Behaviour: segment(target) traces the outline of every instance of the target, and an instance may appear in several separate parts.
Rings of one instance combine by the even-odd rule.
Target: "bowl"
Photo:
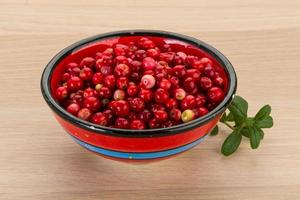
[[[180,34],[163,31],[149,30],[126,30],[106,33],[87,38],[73,44],[60,51],[46,66],[41,77],[41,91],[46,102],[53,112],[56,119],[76,143],[95,153],[111,159],[125,161],[148,161],[154,159],[161,159],[176,155],[193,147],[202,142],[211,130],[218,122],[222,114],[226,109],[232,100],[236,90],[237,82],[235,71],[227,58],[216,49],[209,45],[197,39]],[[169,44],[177,50],[183,49],[189,53],[200,56],[205,56],[213,60],[227,77],[226,86],[227,91],[224,100],[206,115],[186,123],[165,128],[138,130],[121,129],[101,126],[80,119],[70,114],[62,108],[52,95],[66,64],[71,61],[79,62],[84,56],[94,55],[98,51],[106,48],[116,42],[127,42],[130,40],[136,40],[142,36],[146,36],[158,43],[164,42]]]

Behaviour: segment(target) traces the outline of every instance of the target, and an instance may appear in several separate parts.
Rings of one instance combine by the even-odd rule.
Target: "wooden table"
[[[173,200],[218,199],[265,199],[300,199],[300,88],[300,0],[271,0],[263,1],[259,0],[243,1],[236,0],[218,1],[112,1],[91,1],[1,0],[0,5],[0,144],[0,199],[114,199],[152,199],[156,200],[167,199]],[[95,34],[116,30],[135,28],[159,29],[177,32],[195,37],[213,45],[225,54],[232,62],[238,74],[238,93],[250,101],[250,113],[255,113],[265,102],[272,105],[275,128],[267,130],[262,146],[256,151],[250,150],[248,141],[243,141],[238,152],[230,157],[225,157],[220,154],[220,147],[229,129],[221,128],[221,134],[215,138],[210,137],[205,142],[193,149],[173,159],[146,165],[131,165],[108,160],[93,155],[73,142],[56,122],[41,96],[39,85],[40,76],[45,65],[59,50],[76,41]]]

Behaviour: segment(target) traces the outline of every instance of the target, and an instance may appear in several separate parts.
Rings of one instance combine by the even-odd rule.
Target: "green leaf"
[[[219,130],[218,125],[216,125],[210,133],[211,136],[213,136],[217,135]]]
[[[257,149],[260,143],[261,137],[261,135],[259,131],[254,127],[248,127],[248,128],[250,135],[250,140],[251,148],[253,149]]]
[[[273,118],[271,116],[267,116],[267,117],[259,121],[256,121],[255,125],[259,128],[271,128],[273,125]]]
[[[233,115],[237,126],[238,126],[244,122],[246,120],[247,116],[248,104],[246,100],[239,96],[235,96],[231,104],[228,108]]]
[[[245,127],[241,129],[241,134],[246,137],[249,138],[250,138],[250,134],[248,129]]]
[[[234,121],[234,117],[232,113],[230,111],[229,114],[227,116],[227,121]]]
[[[235,152],[239,146],[241,142],[242,136],[239,132],[235,130],[235,131],[230,134],[226,139],[223,144],[222,147],[221,151],[223,155],[228,156]]]
[[[270,105],[266,105],[262,107],[257,113],[254,118],[254,120],[259,121],[265,118],[270,115],[271,111],[271,107]]]
[[[264,138],[264,134],[263,130],[255,125],[254,124],[255,129],[260,133],[261,140],[262,139]]]
[[[227,116],[225,111],[220,119],[220,122],[226,122],[227,120]]]

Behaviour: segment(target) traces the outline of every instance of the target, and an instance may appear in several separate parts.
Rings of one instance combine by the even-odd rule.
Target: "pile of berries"
[[[201,57],[190,55],[182,51],[177,52],[172,50],[172,46],[168,44],[157,45],[153,40],[145,37],[140,37],[137,41],[133,41],[126,44],[117,43],[92,57],[86,57],[82,59],[80,63],[72,62],[68,63],[63,74],[61,76],[61,81],[55,90],[54,96],[67,111],[78,118],[89,121],[95,124],[112,127],[126,129],[150,129],[168,127],[178,124],[188,122],[206,114],[224,99],[225,91],[225,77],[220,73],[212,60],[206,57]]]

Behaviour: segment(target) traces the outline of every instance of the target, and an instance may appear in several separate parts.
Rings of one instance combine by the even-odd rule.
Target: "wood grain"
[[[217,1],[144,1],[82,0],[78,1],[20,0],[0,0],[0,135],[0,199],[114,199],[164,200],[227,199],[265,199],[300,199],[300,113],[300,78],[300,1],[296,0],[262,0],[241,1],[237,0]],[[45,65],[59,50],[72,43],[85,37],[104,32],[131,28],[159,29],[177,32],[196,37],[213,45],[225,54],[234,65],[238,75],[238,93],[248,99],[251,105],[249,113],[254,113],[264,102],[273,105],[274,128],[266,131],[266,135],[261,147],[257,151],[250,150],[247,140],[242,142],[240,150],[233,156],[226,158],[220,155],[219,149],[228,131],[224,126],[219,137],[210,138],[192,150],[172,159],[147,165],[130,165],[103,159],[88,152],[72,142],[55,120],[41,97],[39,86],[40,76]]]

